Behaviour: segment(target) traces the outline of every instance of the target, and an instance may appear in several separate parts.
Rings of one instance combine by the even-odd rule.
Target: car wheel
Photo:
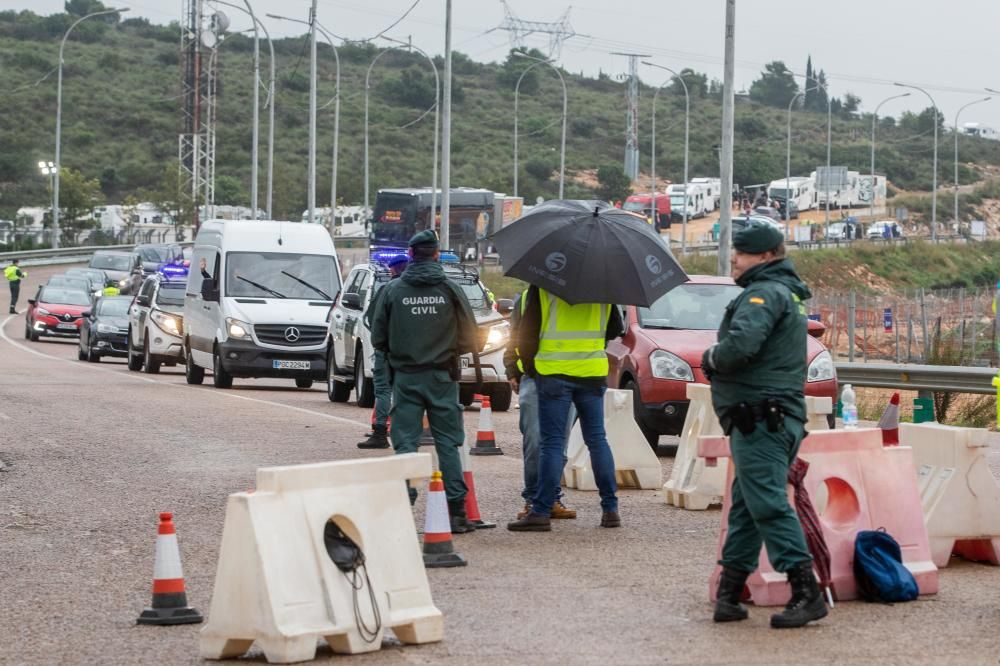
[[[83,361],[87,360],[87,355],[82,345],[78,345],[78,360]]]
[[[637,384],[633,381],[629,381],[622,386],[622,389],[631,391],[633,395],[633,406],[634,418],[642,433],[654,451],[658,449],[659,433],[645,424],[641,411],[642,405],[640,393]]]
[[[313,380],[308,378],[296,378],[295,381],[296,387],[303,389],[310,389],[313,385]]]
[[[350,386],[335,379],[336,371],[334,351],[331,343],[327,358],[327,390],[328,398],[331,402],[342,403],[346,402],[350,399],[351,390]]]
[[[128,333],[127,342],[127,366],[130,371],[138,371],[142,369],[143,360],[142,356],[136,353],[133,347],[132,340],[132,332],[130,328]]]
[[[513,392],[511,385],[506,382],[493,384],[491,391],[491,410],[496,411],[505,412],[509,410],[511,404]]]
[[[25,331],[24,336],[26,340],[30,340],[31,338],[31,328],[27,320],[26,319],[25,327]]]
[[[91,363],[96,363],[100,362],[101,357],[100,353],[96,351],[90,347],[88,341],[86,356],[86,360]]]
[[[161,364],[160,362],[153,359],[149,351],[148,339],[144,341],[142,360],[144,371],[149,374],[155,374],[159,373]]]
[[[364,371],[365,368],[363,348],[359,346],[355,358],[355,392],[358,407],[369,408],[374,406],[375,400],[373,379],[366,379]]]
[[[222,365],[221,357],[217,348],[213,353],[213,387],[221,389],[227,389],[232,387],[233,383],[233,377],[227,373]]]
[[[202,367],[195,365],[191,353],[190,348],[187,348],[185,355],[185,378],[187,383],[191,385],[199,385],[203,384],[205,371]]]

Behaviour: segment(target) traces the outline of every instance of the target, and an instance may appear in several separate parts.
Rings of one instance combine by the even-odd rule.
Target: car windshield
[[[49,286],[62,287],[70,287],[76,289],[89,289],[89,281],[83,277],[59,276],[54,276],[49,279],[47,283]]]
[[[723,284],[701,284],[688,282],[675,288],[663,296],[647,308],[638,308],[639,324],[644,328],[664,329],[717,330],[722,320],[726,306],[740,293],[741,288],[735,285]]]
[[[623,204],[623,209],[627,211],[642,211],[650,206],[648,205],[650,204],[634,201],[631,202],[627,201]]]
[[[156,303],[159,305],[174,306],[183,306],[185,297],[185,283],[177,283],[168,285],[161,285],[156,295]]]
[[[477,282],[460,281],[459,284],[462,290],[469,302],[471,307],[475,310],[485,309],[489,307],[487,294],[481,285]]]
[[[115,298],[111,299],[102,299],[98,311],[101,316],[114,317],[122,317],[126,316],[130,305],[130,299],[126,298]]]
[[[128,271],[130,266],[130,257],[126,255],[95,254],[92,258],[89,264],[90,267],[99,269],[121,271]]]
[[[53,287],[45,287],[38,299],[39,303],[67,305],[85,306],[90,304],[90,295],[84,291],[76,289]]]
[[[232,297],[280,298],[316,300],[332,300],[340,288],[340,279],[334,258],[328,255],[252,252],[229,252],[227,256],[226,295]]]
[[[147,262],[165,262],[168,256],[166,248],[146,247],[137,249],[137,251],[142,261]]]

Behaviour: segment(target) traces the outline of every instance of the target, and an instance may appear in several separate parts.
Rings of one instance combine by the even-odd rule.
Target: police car
[[[369,263],[356,265],[347,276],[343,290],[330,313],[328,336],[328,398],[334,402],[347,402],[353,389],[359,407],[374,406],[374,386],[372,372],[374,353],[368,328],[364,325],[363,318],[376,292],[392,278],[386,263],[390,256],[384,252],[376,252]],[[505,319],[494,307],[490,295],[479,279],[478,270],[460,264],[456,256],[442,253],[442,264],[448,277],[460,286],[470,303],[479,326],[488,329],[487,343],[479,355],[483,386],[482,393],[490,396],[493,410],[506,411],[511,406],[512,390],[504,370],[503,357],[510,335],[510,327]],[[471,355],[461,356],[460,402],[468,407],[473,401],[477,379]]]

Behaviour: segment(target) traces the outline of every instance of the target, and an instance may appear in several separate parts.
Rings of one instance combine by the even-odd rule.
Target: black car
[[[92,362],[99,362],[102,356],[127,357],[128,312],[132,299],[125,296],[106,296],[97,299],[92,309],[84,312],[84,316],[80,329],[80,337],[78,359]]]

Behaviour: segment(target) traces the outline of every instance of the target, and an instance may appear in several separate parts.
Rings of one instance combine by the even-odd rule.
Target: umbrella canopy
[[[555,200],[541,204],[493,236],[507,275],[524,280],[550,292],[570,304],[591,303],[649,306],[668,291],[689,279],[657,232],[641,218],[600,201]]]
[[[820,585],[829,591],[831,586],[831,558],[817,513],[803,483],[810,464],[798,456],[791,466],[788,473],[788,482],[793,486],[796,511],[802,526],[807,545],[813,557],[813,563],[820,580]]]

